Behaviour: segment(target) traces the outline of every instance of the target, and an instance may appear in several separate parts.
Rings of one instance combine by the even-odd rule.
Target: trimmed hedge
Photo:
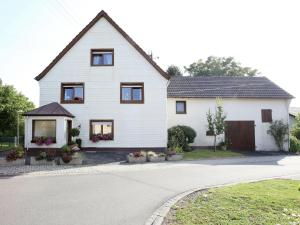
[[[290,136],[290,147],[289,151],[292,152],[300,152],[300,140],[299,140],[295,137],[294,136]]]
[[[192,149],[191,148],[188,144],[193,143],[196,136],[197,135],[195,130],[192,128],[188,126],[177,125],[179,126],[175,126],[168,129],[168,148],[172,148],[181,147],[184,151],[188,151]]]

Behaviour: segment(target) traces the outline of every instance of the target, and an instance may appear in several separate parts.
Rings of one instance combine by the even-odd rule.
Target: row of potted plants
[[[150,162],[161,162],[166,160],[169,161],[175,161],[182,160],[183,158],[183,156],[182,149],[178,149],[170,150],[170,149],[165,153],[161,152],[147,151],[149,152],[143,151],[133,152],[128,154],[127,157],[127,161],[130,163],[142,163],[147,161]]]

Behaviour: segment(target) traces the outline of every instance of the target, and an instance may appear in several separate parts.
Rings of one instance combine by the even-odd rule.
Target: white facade
[[[271,99],[225,98],[221,100],[227,117],[226,120],[231,121],[237,121],[250,120],[255,122],[255,143],[257,151],[267,151],[278,150],[273,138],[267,133],[270,123],[262,123],[261,110],[264,109],[272,109],[272,117],[273,121],[282,119],[287,124],[289,121],[288,111],[290,100]],[[213,98],[168,98],[168,128],[177,125],[186,125],[192,127],[198,133],[193,146],[213,146],[213,137],[209,136],[206,136],[206,131],[208,130],[206,113],[210,109],[213,114],[216,106],[216,100]],[[176,114],[176,101],[186,101],[186,114]],[[288,151],[288,142],[286,142],[284,148]],[[222,141],[223,137],[220,137],[218,141]]]
[[[82,138],[82,147],[120,148],[151,147],[166,147],[167,139],[167,86],[168,80],[163,77],[129,42],[103,17],[89,30],[39,82],[40,90],[40,106],[53,102],[60,102],[61,88],[61,83],[66,82],[84,82],[84,104],[60,104],[66,109],[74,115],[73,127],[81,126],[81,132],[79,138]],[[114,140],[110,141],[100,141],[96,143],[89,140],[89,120],[96,120],[101,119],[105,120],[110,119],[114,120]],[[144,104],[120,104],[120,82],[144,82]],[[102,49],[114,48],[114,66],[90,66],[90,53],[91,49]]]

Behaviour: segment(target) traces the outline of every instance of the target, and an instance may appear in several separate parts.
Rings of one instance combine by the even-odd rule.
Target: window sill
[[[37,144],[36,143],[36,141],[32,140],[31,139],[31,143]],[[52,144],[56,144],[56,141],[55,141],[50,144],[51,145]],[[44,145],[44,144],[45,143],[41,144]]]
[[[144,101],[120,101],[121,104],[144,104]]]
[[[84,104],[84,101],[79,101],[74,100],[70,101],[61,101],[61,104]]]

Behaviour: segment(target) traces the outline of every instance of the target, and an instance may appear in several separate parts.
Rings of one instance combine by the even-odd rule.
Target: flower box
[[[1,158],[0,161],[0,166],[20,166],[25,165],[25,158],[13,160],[12,161],[8,161],[4,158]]]
[[[166,156],[158,155],[154,155],[156,156],[148,156],[148,161],[151,162],[161,162],[166,160]]]
[[[127,161],[130,163],[142,163],[146,162],[146,158],[147,160],[146,156],[142,156],[136,157],[132,155],[127,155]]]
[[[178,161],[183,159],[183,154],[178,153],[176,154],[170,154],[166,156],[166,160],[169,161]]]
[[[52,166],[56,165],[55,160],[49,161],[44,159],[40,160],[36,160],[36,159],[35,157],[31,157],[30,160],[30,165],[48,165]]]

